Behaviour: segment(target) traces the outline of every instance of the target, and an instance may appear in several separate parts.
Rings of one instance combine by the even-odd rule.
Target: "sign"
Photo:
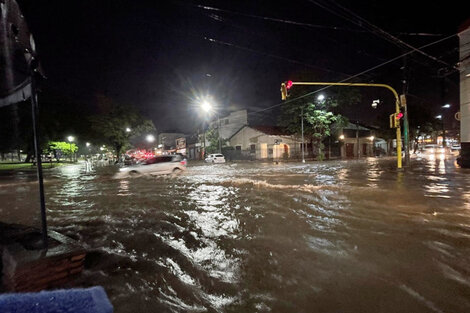
[[[186,138],[182,137],[183,138],[177,138],[176,141],[176,149],[185,149],[186,147]]]
[[[401,96],[400,94],[400,101],[401,107],[406,107],[407,103],[406,102],[406,97],[403,93]]]

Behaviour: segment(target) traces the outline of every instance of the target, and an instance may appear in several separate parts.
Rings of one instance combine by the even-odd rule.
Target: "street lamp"
[[[323,101],[325,98],[324,94],[319,94],[317,98],[318,101]]]
[[[345,138],[344,134],[341,134],[339,137],[340,140],[344,140]]]
[[[203,99],[201,102],[200,106],[202,110],[206,113],[215,113],[215,111],[213,103],[211,103],[211,101],[207,99]],[[220,154],[221,152],[221,148],[220,129],[220,119],[218,114],[216,114],[217,116],[217,121],[218,141],[218,148]],[[203,137],[204,143],[204,154],[206,149],[205,143],[206,139],[205,138],[205,132],[203,129],[204,133],[204,139]]]
[[[150,134],[149,133],[146,137],[146,140],[151,143],[155,141],[155,139],[154,135]]]
[[[213,107],[211,103],[207,100],[203,100],[201,104],[201,108],[204,112],[208,113],[212,111],[213,109]]]
[[[446,109],[451,107],[451,105],[450,104],[446,104],[442,106],[442,108],[446,108]]]
[[[86,142],[86,147],[90,147],[91,144],[88,142]]]
[[[74,136],[68,136],[67,139],[69,142],[73,142],[75,140]]]
[[[131,128],[127,127],[126,127],[125,131],[127,132],[131,132]]]

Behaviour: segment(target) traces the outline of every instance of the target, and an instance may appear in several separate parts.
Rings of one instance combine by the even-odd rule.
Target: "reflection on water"
[[[104,285],[117,312],[417,312],[470,312],[470,292],[470,171],[456,168],[453,159],[433,155],[425,158],[416,158],[411,168],[397,173],[394,160],[371,158],[359,161],[355,160],[304,164],[294,163],[245,163],[190,166],[180,177],[143,177],[115,180],[112,169],[86,173],[83,166],[57,168],[46,173],[46,197],[50,227],[80,241],[89,251],[86,268],[77,285]],[[34,179],[20,175],[0,179],[0,220],[38,225],[37,185]]]

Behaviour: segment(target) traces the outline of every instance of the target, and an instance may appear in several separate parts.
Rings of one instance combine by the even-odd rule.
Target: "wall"
[[[300,141],[297,141],[288,136],[276,136],[268,135],[247,126],[242,129],[234,136],[229,140],[229,145],[235,149],[239,145],[241,148],[240,152],[244,157],[245,159],[248,154],[253,159],[282,158],[285,150],[284,145],[288,145],[288,153],[290,158],[300,156]],[[255,145],[255,153],[252,154],[251,145]],[[276,145],[276,141],[281,144]]]

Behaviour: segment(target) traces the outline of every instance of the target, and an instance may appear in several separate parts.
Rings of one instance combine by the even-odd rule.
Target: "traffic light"
[[[281,84],[281,98],[282,100],[286,100],[289,96],[288,92],[291,87],[292,87],[293,83],[292,81],[287,81],[282,83]]]
[[[399,128],[400,126],[400,120],[403,116],[403,113],[401,112],[397,113],[394,113],[390,115],[390,128]]]

